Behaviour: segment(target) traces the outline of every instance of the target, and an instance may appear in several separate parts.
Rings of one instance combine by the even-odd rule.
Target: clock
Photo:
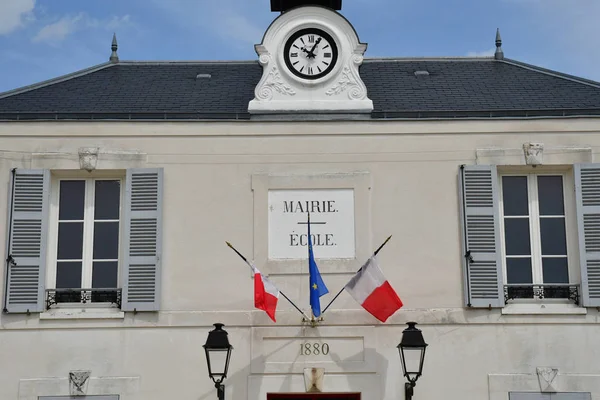
[[[295,32],[286,42],[283,55],[287,68],[297,77],[308,80],[315,80],[323,77],[329,74],[336,65],[338,57],[338,49],[335,40],[326,32],[317,28],[307,28]]]

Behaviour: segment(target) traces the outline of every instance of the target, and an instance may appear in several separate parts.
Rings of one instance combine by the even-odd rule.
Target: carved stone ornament
[[[538,380],[540,385],[540,391],[545,393],[550,392],[552,393],[557,392],[556,387],[556,380],[558,373],[558,369],[550,367],[537,367],[536,370],[538,376]]]
[[[100,148],[94,147],[79,148],[79,157],[80,169],[84,169],[90,172],[96,169],[98,157],[99,149]]]
[[[543,161],[543,155],[544,145],[541,143],[525,143],[523,146],[525,156],[526,164],[529,165],[542,165]]]
[[[363,98],[366,94],[366,88],[364,84],[358,79],[353,76],[352,70],[347,67],[346,66],[342,72],[340,80],[331,88],[325,93],[329,96],[338,95],[344,92],[348,91],[348,97],[350,100]]]
[[[273,97],[274,91],[275,91],[283,95],[288,95],[292,96],[296,94],[295,90],[285,83],[276,67],[274,67],[269,71],[268,76],[263,85],[258,88],[256,92],[256,96],[260,99],[270,101]]]
[[[373,109],[373,102],[367,97],[367,89],[359,74],[359,68],[363,61],[367,45],[360,42],[352,25],[340,14],[328,8],[313,6],[301,6],[286,12],[277,17],[265,33],[262,43],[255,46],[264,74],[255,89],[255,98],[248,104],[248,111],[253,114],[278,113],[312,113],[316,112],[355,113],[370,113]],[[284,57],[286,43],[297,31],[313,29],[322,31],[333,40],[337,49],[337,60],[331,70],[323,73],[313,79],[291,71]],[[299,57],[308,57],[301,52]]]
[[[304,368],[304,376],[306,392],[322,392],[324,387],[324,378],[325,368]]]
[[[87,393],[87,388],[91,372],[92,371],[86,371],[81,370],[77,371],[69,371],[69,376],[70,396],[85,396]]]

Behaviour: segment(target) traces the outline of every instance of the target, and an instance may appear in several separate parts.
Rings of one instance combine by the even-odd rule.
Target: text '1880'
[[[313,343],[307,342],[305,343],[301,343],[301,348],[300,355],[306,356],[315,355],[315,356],[322,355],[329,355],[329,343]]]

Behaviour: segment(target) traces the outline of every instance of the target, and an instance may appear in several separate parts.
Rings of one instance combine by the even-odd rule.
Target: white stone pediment
[[[352,25],[340,14],[330,9],[316,6],[306,6],[297,8],[282,14],[268,28],[262,43],[255,46],[263,71],[263,75],[255,90],[255,97],[249,104],[249,113],[299,112],[362,112],[366,113],[373,111],[373,102],[367,97],[367,89],[359,74],[359,66],[362,64],[367,45],[360,42],[357,34]],[[285,61],[285,44],[295,32],[309,28],[319,29],[331,36],[337,45],[338,55],[335,65],[328,74],[317,79],[304,79],[291,72]]]

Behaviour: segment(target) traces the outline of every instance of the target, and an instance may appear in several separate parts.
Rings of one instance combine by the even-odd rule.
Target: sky
[[[256,60],[253,44],[260,43],[263,33],[278,13],[270,12],[270,0],[0,0],[0,92],[36,83],[106,62],[111,54],[110,47],[113,33],[117,34],[120,60]],[[500,28],[506,57],[600,82],[600,22],[600,0],[343,0],[342,14],[354,25],[362,42],[368,43],[367,57],[413,57],[488,56],[493,54],[496,28]]]

